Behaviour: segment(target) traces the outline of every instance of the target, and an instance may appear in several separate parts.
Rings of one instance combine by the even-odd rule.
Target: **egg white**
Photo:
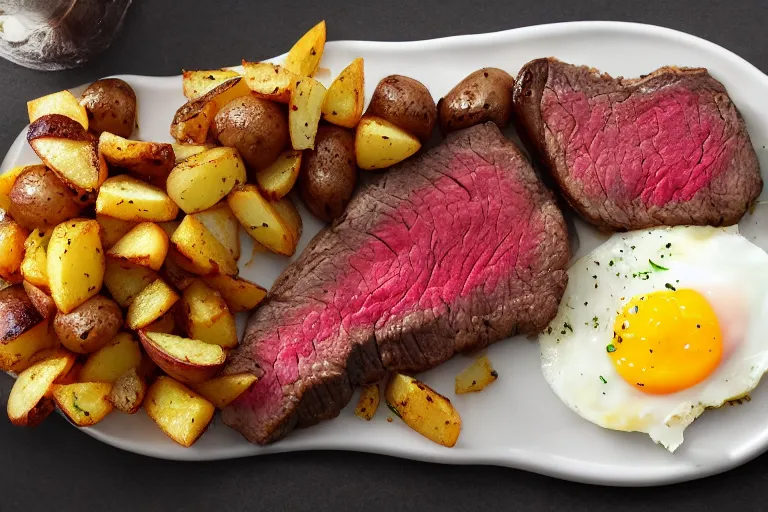
[[[587,420],[608,429],[647,432],[652,439],[672,452],[682,443],[684,429],[708,407],[718,407],[727,401],[744,396],[756,387],[768,366],[768,254],[744,238],[733,228],[691,227],[681,226],[616,234],[592,252],[574,263],[568,270],[569,281],[556,317],[539,337],[543,375],[553,390],[564,403]],[[655,395],[643,393],[623,380],[616,371],[605,347],[612,342],[614,321],[622,308],[633,296],[672,288],[691,288],[704,295],[713,307],[723,332],[723,357],[717,369],[703,381],[693,387],[669,395]]]

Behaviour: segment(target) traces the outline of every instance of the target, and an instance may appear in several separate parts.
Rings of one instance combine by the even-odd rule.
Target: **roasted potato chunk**
[[[297,81],[291,93],[288,118],[291,143],[294,150],[315,149],[315,139],[321,114],[322,105],[327,89],[319,82],[307,76]]]
[[[225,69],[219,69],[217,70],[194,70],[190,71],[184,70],[182,74],[182,84],[184,96],[188,99],[192,100],[202,96],[222,83],[233,78],[240,76],[237,72]]]
[[[245,82],[242,78],[235,77],[220,84],[202,96],[185,104],[177,110],[171,125],[171,134],[179,143],[189,143],[202,144],[207,141],[209,128],[214,117],[223,106],[236,98],[249,95],[250,91]]]
[[[132,368],[120,376],[114,383],[107,398],[116,410],[129,414],[134,414],[140,409],[147,392],[147,385],[146,381],[138,372],[136,368]]]
[[[25,243],[29,235],[28,231],[12,220],[6,218],[0,221],[0,277],[6,281],[13,283],[19,283],[22,279],[21,266],[24,259]]]
[[[126,175],[121,175],[107,179],[101,187],[96,200],[96,210],[97,214],[103,215],[127,221],[140,222],[146,221],[159,222],[174,220],[178,214],[179,208],[163,189]]]
[[[224,348],[234,348],[238,343],[238,339],[235,321],[220,293],[200,281],[195,281],[184,290],[181,301],[182,315],[184,322],[184,329],[190,337],[204,342],[218,345]]]
[[[231,313],[236,313],[249,311],[257,306],[263,300],[268,290],[256,284],[241,278],[224,275],[204,277],[201,279],[209,286],[217,290],[222,295]]]
[[[76,353],[85,354],[98,350],[114,339],[123,323],[123,316],[119,306],[116,302],[98,294],[82,304],[69,313],[57,313],[53,321],[53,329],[64,347]]]
[[[202,223],[205,227],[231,254],[235,260],[239,259],[241,250],[240,247],[240,224],[225,201],[224,201],[209,209],[193,214],[194,217]]]
[[[139,292],[129,306],[126,317],[126,323],[130,329],[134,330],[143,328],[149,325],[168,312],[171,308],[179,299],[178,294],[168,285],[160,279],[158,279]]]
[[[86,191],[97,190],[107,177],[108,169],[105,161],[98,151],[98,140],[88,132],[76,121],[60,114],[49,114],[38,119],[30,125],[27,135],[28,142],[47,167],[54,171],[65,182],[79,189]]]
[[[58,311],[52,298],[44,291],[28,282],[24,281],[22,284],[31,302],[40,315],[45,319],[52,318]]]
[[[391,377],[386,390],[386,401],[390,408],[410,427],[425,437],[437,443],[447,447],[453,447],[457,442],[461,429],[461,418],[449,400],[415,378],[397,373]]]
[[[52,395],[57,405],[74,424],[81,427],[91,426],[96,424],[106,417],[113,409],[112,403],[107,399],[112,387],[110,383],[94,382],[84,382],[86,383],[56,384],[52,385]]]
[[[122,137],[130,137],[136,123],[137,103],[135,93],[129,84],[118,78],[105,78],[93,82],[83,93],[79,103],[84,106],[90,121],[90,130],[98,135],[106,131]]]
[[[75,200],[75,193],[60,180],[55,173],[44,166],[40,165],[27,167],[17,178],[9,194],[10,201],[9,212],[15,221],[26,229],[51,228],[64,221],[76,216],[80,213],[81,207]]]
[[[136,226],[136,222],[117,219],[103,215],[97,215],[96,220],[101,228],[100,233],[102,241],[102,245],[103,249],[108,250],[127,233]]]
[[[176,164],[180,163],[190,157],[211,149],[216,146],[209,144],[185,144],[173,143],[171,145],[174,152],[175,160]]]
[[[492,383],[498,378],[498,374],[493,368],[487,356],[482,356],[476,360],[469,366],[456,376],[455,381],[455,394],[464,394],[472,392],[479,392]]]
[[[258,379],[255,375],[248,373],[239,373],[241,374],[222,375],[198,384],[191,384],[192,389],[214,405],[217,409],[222,409],[226,407],[249,388]]]
[[[99,136],[99,150],[109,165],[123,169],[136,176],[158,186],[164,186],[169,173],[175,164],[175,156],[171,144],[129,140],[105,131]]]
[[[290,231],[296,245],[302,236],[303,224],[301,216],[296,207],[289,197],[285,197],[277,201],[271,203],[273,208],[283,221]]]
[[[384,169],[402,161],[416,153],[422,145],[417,138],[384,119],[373,117],[363,117],[357,127],[355,138],[355,156],[358,167],[365,170],[371,170]]]
[[[198,395],[182,384],[168,377],[161,376],[150,387],[144,402],[145,411],[169,437],[182,446],[189,447],[199,438],[206,429],[214,416],[215,410],[214,405]]]
[[[246,181],[245,167],[236,149],[223,147],[218,147],[191,157],[179,164],[173,169],[168,177],[167,184],[168,195],[186,213],[193,213],[211,208],[227,195],[233,187]]]
[[[380,400],[380,393],[378,384],[363,387],[356,407],[354,412],[356,416],[367,421],[370,421],[376,413]]]
[[[323,118],[330,123],[347,128],[354,128],[361,118],[365,101],[364,86],[364,64],[362,58],[357,58],[339,74],[329,88],[325,96],[322,107]]]
[[[139,334],[141,342],[147,354],[167,374],[183,383],[201,383],[213,377],[222,369],[226,361],[226,355],[219,345],[206,343],[202,341],[163,333],[142,331]]]
[[[422,142],[429,140],[435,125],[437,117],[437,111],[435,103],[427,88],[420,82],[411,78],[399,75],[391,75],[381,80],[374,91],[365,116],[377,117],[388,121],[406,132],[415,136]]]
[[[128,308],[135,298],[141,291],[158,278],[158,274],[154,271],[148,268],[125,261],[107,258],[104,279],[104,285],[118,304],[124,308]]]
[[[149,268],[153,270],[159,270],[163,264],[169,248],[169,239],[165,231],[155,223],[145,222],[137,225],[117,242],[107,253],[110,258],[122,260]]]
[[[214,237],[212,233],[205,228],[204,224],[193,216],[187,215],[176,230],[171,238],[173,244],[179,257],[176,262],[186,270],[202,276],[221,274],[236,275],[239,270],[236,261],[228,249]]]
[[[472,73],[466,77],[437,103],[439,125],[443,134],[490,121],[494,122],[500,128],[505,128],[511,117],[513,108],[512,99],[512,90],[514,86],[514,79],[506,72],[497,68],[483,68]]]
[[[52,232],[47,251],[47,270],[51,295],[59,310],[67,314],[101,291],[105,269],[105,257],[101,242],[98,223],[94,220],[73,219],[58,225]]]
[[[51,397],[53,384],[59,377],[67,373],[75,363],[75,355],[67,353],[60,353],[54,357],[38,362],[20,373],[12,388],[8,398],[7,411],[10,420],[14,425],[33,427],[41,423],[56,407]]]
[[[307,32],[296,42],[287,55],[285,62],[285,67],[292,72],[301,76],[312,76],[315,72],[322,58],[324,47],[326,40],[326,26],[325,21],[322,21]]]
[[[20,270],[25,281],[46,291],[50,290],[47,271],[47,246],[51,235],[51,231],[46,232],[36,229],[26,238],[24,245],[25,251]]]
[[[288,194],[298,179],[302,161],[302,151],[289,150],[280,154],[272,164],[265,168],[260,170],[255,173],[255,178],[262,193],[265,197],[271,200],[278,200]]]
[[[19,372],[30,365],[35,355],[45,349],[54,348],[59,344],[53,332],[49,328],[49,323],[37,309],[21,285],[16,285],[0,291],[0,370]]]
[[[78,122],[85,130],[89,130],[89,122],[86,110],[78,101],[76,97],[67,90],[47,95],[28,102],[27,105],[30,124],[42,117],[49,114],[58,114],[63,115]]]
[[[243,61],[244,74],[247,85],[256,97],[281,103],[288,103],[290,99],[291,91],[298,76],[283,66],[265,62],[249,62]]]
[[[295,252],[297,240],[294,240],[291,229],[275,210],[271,203],[262,197],[256,186],[249,185],[235,187],[229,195],[227,201],[234,214],[245,229],[255,240],[276,253],[290,256]]]
[[[81,370],[79,379],[83,382],[101,382],[114,383],[119,377],[132,368],[137,368],[141,364],[142,356],[139,344],[129,333],[121,332],[106,345],[97,351],[91,354],[85,362]]]

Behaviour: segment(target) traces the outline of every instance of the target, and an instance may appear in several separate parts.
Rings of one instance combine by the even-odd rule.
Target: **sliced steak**
[[[554,317],[568,278],[564,269],[570,255],[563,215],[518,148],[504,138],[492,122],[453,133],[442,145],[380,176],[360,190],[341,217],[316,236],[296,262],[287,267],[249,323],[244,341],[232,356],[227,373],[252,371],[261,377],[253,387],[222,412],[224,420],[251,441],[263,444],[280,439],[296,426],[306,426],[334,417],[348,403],[356,386],[377,381],[389,370],[415,372],[432,368],[459,352],[478,349],[517,333],[536,333]]]
[[[589,222],[605,230],[629,230],[661,225],[730,225],[738,222],[761,192],[762,184],[758,162],[742,117],[721,83],[710,76],[706,69],[661,68],[639,79],[614,78],[590,68],[570,65],[551,58],[531,61],[522,68],[514,90],[513,101],[518,128],[529,149],[549,172],[572,207]]]

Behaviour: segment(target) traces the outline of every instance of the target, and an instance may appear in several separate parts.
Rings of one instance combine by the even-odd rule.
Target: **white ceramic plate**
[[[618,485],[645,485],[669,483],[706,476],[735,467],[762,453],[768,446],[768,390],[761,386],[748,404],[707,412],[687,430],[685,444],[673,455],[653,444],[646,435],[607,431],[586,422],[558,401],[541,376],[537,343],[524,339],[514,339],[491,346],[488,353],[500,376],[497,382],[478,395],[453,396],[453,378],[471,360],[460,356],[421,376],[424,381],[452,399],[464,419],[460,442],[451,450],[431,443],[399,421],[386,422],[389,412],[383,405],[372,422],[364,422],[353,415],[354,400],[335,420],[292,433],[287,439],[265,448],[252,445],[218,420],[194,446],[185,450],[168,439],[142,411],[134,416],[115,413],[97,426],[82,430],[95,438],[125,450],[161,458],[192,460],[222,459],[288,451],[330,449],[364,451],[435,462],[503,465],[582,482]],[[703,66],[724,83],[745,118],[763,168],[768,170],[768,154],[764,145],[768,136],[768,78],[741,58],[712,43],[676,31],[644,25],[606,22],[582,22],[529,27],[504,32],[407,43],[335,42],[327,44],[322,66],[331,70],[320,77],[326,84],[355,57],[364,57],[368,96],[379,79],[393,72],[410,76],[425,83],[437,99],[468,73],[484,66],[496,66],[515,74],[525,62],[538,57],[555,56],[567,62],[590,65],[615,75],[638,76],[664,65]],[[176,109],[184,102],[180,77],[121,76],[133,86],[138,96],[140,132],[133,137],[169,142],[168,126]],[[288,262],[285,258],[260,254],[249,264],[250,245],[245,237],[241,275],[269,287]],[[768,249],[768,209],[762,205],[739,226],[746,236]],[[25,141],[25,129],[14,143],[0,167],[3,172],[16,165],[37,161]],[[577,222],[580,243],[575,258],[587,253],[601,240],[593,230]],[[305,228],[299,252],[322,226],[303,209]],[[767,234],[758,237],[758,226]]]

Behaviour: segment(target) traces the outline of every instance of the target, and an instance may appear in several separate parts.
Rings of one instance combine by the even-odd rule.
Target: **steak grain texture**
[[[548,171],[571,206],[589,222],[604,230],[629,230],[661,225],[730,225],[738,222],[761,192],[762,182],[758,161],[743,120],[722,84],[709,75],[706,69],[664,67],[638,79],[613,78],[590,68],[567,64],[551,58],[531,61],[520,70],[513,97],[516,122],[526,145]]]
[[[495,125],[490,123],[454,133],[440,146],[381,175],[357,193],[342,216],[316,236],[297,261],[286,268],[250,322],[243,342],[232,356],[225,373],[254,372],[260,379],[222,413],[224,420],[251,441],[262,444],[280,439],[297,426],[308,426],[336,416],[349,401],[356,386],[378,381],[389,371],[415,372],[432,368],[459,352],[478,349],[517,333],[537,333],[554,317],[568,279],[564,268],[569,258],[567,233],[562,214],[518,148],[503,137]]]

